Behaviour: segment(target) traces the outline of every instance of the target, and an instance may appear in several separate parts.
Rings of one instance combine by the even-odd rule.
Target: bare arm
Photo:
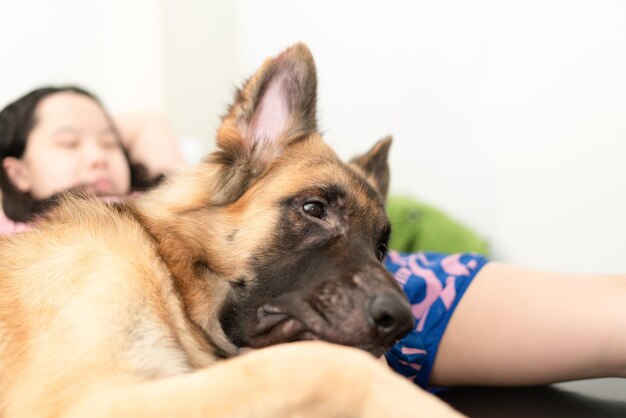
[[[143,164],[147,168],[150,175],[155,175],[175,169],[183,163],[183,158],[177,142],[177,138],[172,128],[163,115],[156,113],[131,113],[114,116],[114,121],[120,132],[124,145],[129,152],[132,161]]]
[[[458,306],[443,337],[430,381],[437,385],[475,384],[480,385],[524,385],[545,384],[559,381],[606,376],[626,376],[626,275],[583,275],[541,272],[498,263],[489,263],[479,273]]]

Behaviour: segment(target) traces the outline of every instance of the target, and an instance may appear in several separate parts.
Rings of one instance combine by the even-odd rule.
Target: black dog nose
[[[414,325],[414,318],[407,302],[402,299],[398,296],[391,294],[381,294],[373,297],[368,307],[368,313],[376,329],[380,335],[394,341],[400,338],[410,331]]]

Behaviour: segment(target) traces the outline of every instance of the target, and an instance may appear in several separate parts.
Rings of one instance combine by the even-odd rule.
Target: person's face
[[[7,157],[3,162],[5,169],[15,186],[23,192],[29,192],[32,198],[40,200],[50,197],[58,192],[77,187],[84,187],[92,190],[101,195],[118,195],[128,193],[130,189],[130,170],[117,136],[100,106],[90,98],[73,92],[62,92],[50,95],[40,102],[35,110],[35,124],[28,137],[25,151],[21,159]]]

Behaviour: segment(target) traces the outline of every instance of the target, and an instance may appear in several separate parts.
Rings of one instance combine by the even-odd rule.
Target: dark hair
[[[35,111],[41,100],[53,94],[64,92],[70,92],[85,96],[93,100],[100,106],[111,125],[120,142],[121,138],[109,114],[96,96],[81,88],[74,86],[62,86],[60,87],[47,87],[39,88],[19,98],[5,107],[0,113],[0,162],[7,157],[21,158],[26,148],[28,137],[36,123]],[[12,182],[5,171],[4,166],[0,164],[0,187],[2,191],[2,206],[6,216],[15,221],[28,222],[37,214],[47,209],[50,201],[56,201],[57,195],[43,201],[34,200],[30,194],[19,190]],[[144,166],[132,163],[126,149],[122,147],[126,159],[129,165],[131,177],[131,191],[138,191],[145,190],[161,181],[162,175],[150,179]]]

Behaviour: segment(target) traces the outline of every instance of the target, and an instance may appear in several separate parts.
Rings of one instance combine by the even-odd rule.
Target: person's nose
[[[88,167],[92,169],[105,168],[108,164],[108,156],[106,151],[103,147],[99,145],[97,141],[86,141],[85,146],[83,152],[83,156],[85,163]]]

